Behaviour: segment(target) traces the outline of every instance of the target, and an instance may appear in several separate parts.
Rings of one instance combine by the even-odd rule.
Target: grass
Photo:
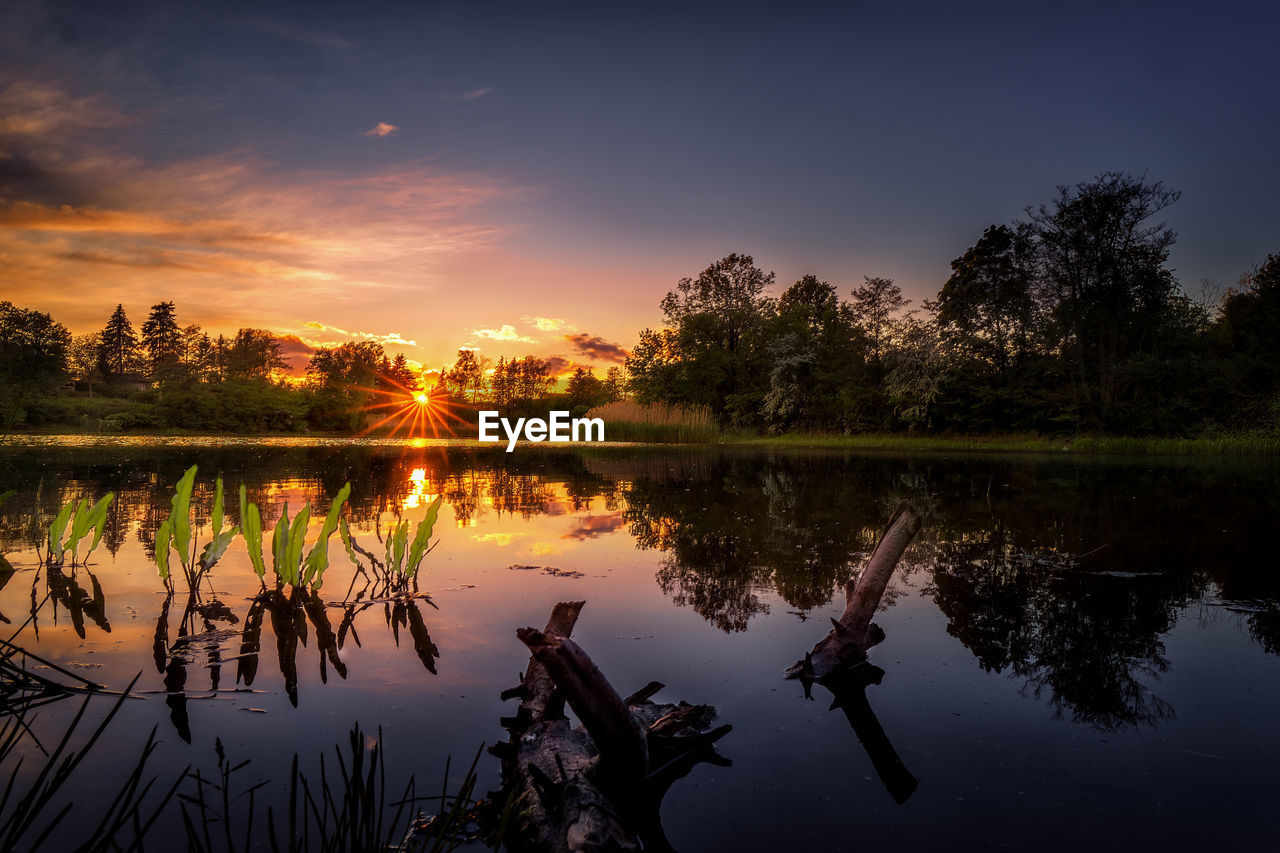
[[[593,408],[586,413],[587,418],[603,418],[605,425],[605,438],[610,441],[662,443],[696,443],[716,441],[722,436],[710,408],[699,406],[677,406],[661,404],[642,404],[631,401],[620,401]]]

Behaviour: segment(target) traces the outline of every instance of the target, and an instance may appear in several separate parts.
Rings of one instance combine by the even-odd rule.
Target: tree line
[[[888,278],[867,277],[844,298],[836,286],[813,275],[803,276],[775,298],[765,292],[776,282],[746,255],[731,254],[675,286],[660,303],[666,327],[645,330],[626,363],[630,387],[639,401],[710,406],[725,426],[774,431],[912,431],[1171,434],[1206,428],[1280,431],[1280,256],[1272,255],[1223,293],[1206,282],[1195,299],[1180,287],[1168,262],[1175,235],[1158,218],[1180,195],[1161,184],[1120,172],[1059,189],[1052,203],[1029,209],[1024,220],[990,226],[952,265],[936,297],[915,307]]]
[[[1175,235],[1158,218],[1180,195],[1160,183],[1121,173],[1106,173],[1090,181],[1059,189],[1051,203],[1028,209],[1024,219],[990,226],[955,260],[935,299],[914,306],[890,278],[870,277],[846,292],[814,275],[804,275],[776,297],[769,294],[776,281],[747,255],[731,254],[677,284],[660,302],[665,327],[643,330],[624,367],[611,367],[603,378],[579,366],[557,393],[560,360],[528,355],[494,362],[471,348],[459,349],[453,364],[424,375],[371,340],[319,348],[310,357],[304,384],[281,382],[286,364],[279,339],[266,329],[242,328],[231,338],[179,323],[173,301],[155,303],[137,331],[120,304],[101,331],[73,337],[49,315],[0,301],[0,424],[38,426],[106,416],[119,426],[230,430],[361,429],[378,394],[445,394],[457,402],[533,411],[549,402],[581,410],[632,395],[637,401],[707,406],[725,427],[764,431],[1185,434],[1209,430],[1280,433],[1280,255],[1271,255],[1225,291],[1205,282],[1194,297],[1179,285],[1168,262]],[[116,400],[132,395],[133,408],[93,408],[55,393],[67,378]]]

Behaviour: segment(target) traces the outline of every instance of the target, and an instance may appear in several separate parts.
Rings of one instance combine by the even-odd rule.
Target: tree
[[[490,380],[490,398],[497,406],[506,406],[514,399],[515,391],[515,378],[514,374],[505,358],[500,357]]]
[[[306,371],[311,382],[319,387],[345,389],[361,387],[371,388],[376,379],[378,366],[384,355],[382,347],[374,341],[347,342],[335,348],[318,348],[312,355]]]
[[[1239,287],[1229,292],[1223,300],[1221,314],[1212,331],[1226,357],[1230,359],[1232,385],[1255,420],[1265,418],[1272,421],[1272,429],[1280,427],[1280,364],[1280,254],[1268,255],[1265,262],[1240,278]],[[1267,411],[1255,411],[1260,401]]]
[[[446,382],[449,388],[464,399],[478,400],[484,389],[485,379],[482,365],[474,349],[460,348],[453,366],[446,373]]]
[[[1130,355],[1155,353],[1160,332],[1176,309],[1177,286],[1166,264],[1176,234],[1153,218],[1179,198],[1180,193],[1123,173],[1109,172],[1074,187],[1060,186],[1053,204],[1028,211],[1040,275],[1052,298],[1059,339],[1070,363],[1080,426],[1107,427],[1119,384],[1121,362]]]
[[[177,378],[181,371],[183,348],[182,332],[176,321],[174,301],[164,301],[153,305],[149,317],[141,326],[142,346],[145,351],[148,373],[153,381],[162,383]]]
[[[814,275],[805,275],[788,288],[779,299],[777,317],[769,332],[768,352],[770,356],[769,386],[760,411],[773,432],[795,428],[818,429],[848,429],[855,425],[846,402],[867,382],[864,336],[854,323],[851,308],[839,300],[836,287]]]
[[[710,405],[722,420],[743,423],[751,422],[767,387],[766,326],[776,307],[763,293],[776,277],[755,266],[752,256],[731,254],[707,267],[696,279],[684,278],[660,302],[664,317],[675,338],[648,330],[641,335],[641,352],[628,358],[627,366],[642,398],[654,398],[672,402]]]
[[[852,291],[854,315],[857,323],[865,334],[871,360],[876,371],[880,371],[892,341],[899,315],[911,301],[903,298],[901,288],[888,278],[864,277],[864,285]]]
[[[1036,289],[1032,236],[1029,227],[1023,225],[1016,230],[1004,225],[994,225],[987,228],[975,245],[951,262],[952,274],[939,293],[937,319],[940,333],[953,348],[994,368],[1002,376],[1011,364],[1023,362],[1032,351],[1039,311]]]
[[[550,363],[544,359],[531,355],[508,362],[507,369],[512,379],[513,398],[520,400],[536,400],[545,396],[550,392],[555,380],[552,375]]]
[[[374,341],[344,343],[339,347],[317,349],[309,361],[306,372],[313,391],[313,397],[308,416],[313,425],[323,428],[340,429],[354,429],[358,428],[378,374],[378,365],[385,356],[382,347]]]
[[[137,337],[122,305],[118,304],[100,335],[100,359],[103,374],[108,382],[117,381],[140,370],[140,355]]]
[[[248,381],[264,382],[270,379],[274,372],[287,370],[289,366],[282,353],[280,340],[272,333],[264,329],[241,328],[226,350],[225,373],[227,378]]]
[[[27,404],[39,393],[51,391],[65,376],[70,335],[65,327],[53,320],[49,314],[17,307],[7,301],[0,301],[0,417],[4,418],[7,430],[25,417]]]
[[[583,406],[590,408],[603,402],[607,394],[605,383],[595,376],[592,370],[579,366],[571,375],[566,385],[566,393],[571,407]]]
[[[102,376],[100,364],[101,336],[97,333],[88,333],[72,337],[68,349],[68,368],[70,376],[77,381],[87,383],[89,395],[92,398],[93,384],[101,380]]]
[[[626,393],[627,381],[625,369],[616,365],[608,368],[604,382],[604,387],[605,403],[617,401],[623,399]]]

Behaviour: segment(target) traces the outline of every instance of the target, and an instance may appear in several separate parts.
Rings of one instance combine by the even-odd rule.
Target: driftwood
[[[921,518],[909,502],[904,500],[897,506],[859,579],[847,581],[845,607],[840,619],[832,619],[833,628],[805,657],[786,670],[787,677],[817,680],[845,670],[866,659],[867,650],[884,639],[884,632],[871,621],[877,609],[900,557],[921,526]]]
[[[702,761],[728,765],[710,745],[730,730],[730,726],[710,727],[716,710],[708,705],[656,704],[649,699],[663,687],[654,681],[624,700],[586,654],[570,637],[583,602],[557,604],[545,629],[522,628],[516,633],[532,654],[519,685],[503,693],[503,699],[520,698],[517,714],[502,721],[511,738],[489,750],[502,759],[504,788],[515,800],[505,838],[509,849],[550,853],[656,850],[671,850],[660,823],[659,808],[668,787]],[[566,702],[583,725],[572,727],[564,712]]]
[[[871,622],[898,561],[921,525],[921,518],[909,502],[903,500],[892,515],[864,570],[856,582],[851,579],[846,585],[845,609],[840,618],[832,620],[833,628],[805,657],[787,670],[787,677],[802,679],[807,697],[815,681],[831,691],[833,698],[831,709],[842,709],[873,764],[881,781],[897,803],[905,802],[918,787],[918,781],[907,769],[886,735],[865,694],[867,686],[881,683],[885,671],[867,662],[867,651],[885,638],[884,631]]]

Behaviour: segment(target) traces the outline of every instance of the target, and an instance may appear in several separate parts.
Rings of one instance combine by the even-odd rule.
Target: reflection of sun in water
[[[409,483],[410,489],[403,502],[403,509],[410,509],[428,504],[437,496],[427,491],[427,476],[425,468],[414,468],[409,477]]]

